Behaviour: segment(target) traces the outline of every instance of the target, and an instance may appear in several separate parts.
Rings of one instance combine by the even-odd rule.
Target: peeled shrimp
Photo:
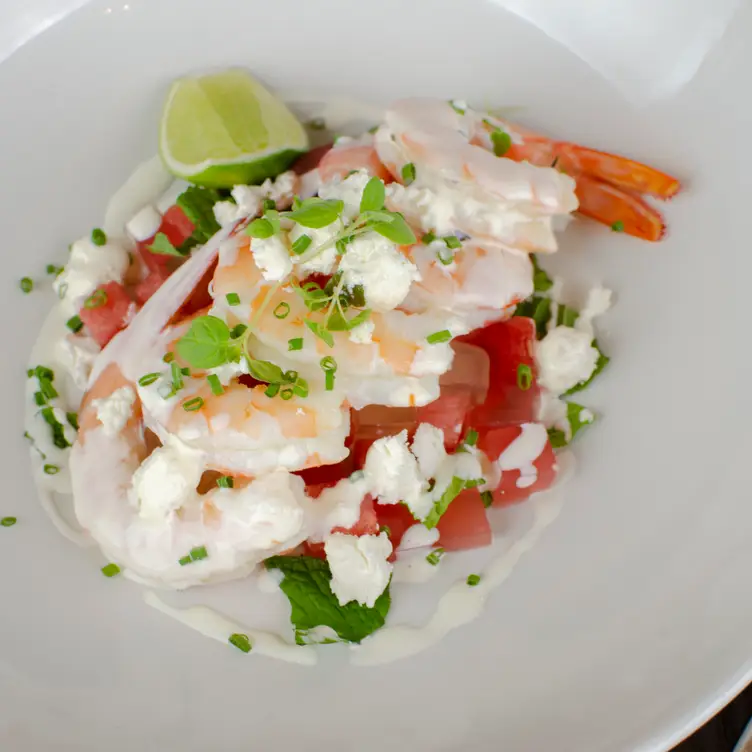
[[[181,588],[198,583],[247,575],[260,560],[296,546],[308,536],[304,481],[282,469],[256,479],[236,479],[235,488],[214,488],[202,496],[198,489],[204,470],[213,470],[202,453],[187,448],[173,438],[150,452],[142,425],[142,406],[133,383],[115,362],[103,368],[87,393],[79,415],[80,431],[70,454],[75,510],[78,520],[99,545],[106,556],[121,565],[129,576],[144,582]]]

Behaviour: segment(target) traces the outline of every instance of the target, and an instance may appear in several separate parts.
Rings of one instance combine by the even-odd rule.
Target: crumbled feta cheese
[[[90,373],[94,362],[101,349],[97,343],[91,337],[79,335],[69,335],[58,341],[56,356],[59,363],[69,375],[76,387],[83,391],[86,389]]]
[[[213,205],[213,211],[215,218],[219,224],[223,227],[233,224],[248,215],[235,203],[231,201],[219,201]]]
[[[199,460],[200,454],[173,439],[153,451],[134,473],[132,485],[129,494],[131,501],[139,511],[139,515],[142,519],[158,522],[163,521],[188,501],[198,495],[196,489],[204,469],[203,465]]]
[[[388,585],[393,568],[391,563],[387,561],[392,552],[392,546],[387,534],[357,536],[334,532],[325,542],[325,553],[332,572],[331,589],[341,605],[354,601],[371,608]]]
[[[360,204],[365,187],[371,178],[367,170],[358,170],[342,180],[334,180],[321,186],[319,196],[324,199],[338,199],[344,201],[344,208],[342,214],[343,219],[347,222],[352,221],[360,212]]]
[[[130,263],[127,250],[117,243],[109,241],[103,246],[96,246],[88,236],[73,243],[69,260],[64,270],[53,282],[53,287],[69,310],[77,311],[83,303],[99,286],[111,281],[121,281]]]
[[[416,430],[411,446],[412,452],[416,457],[421,474],[425,478],[431,478],[435,477],[441,466],[447,459],[447,455],[444,444],[444,434],[442,430],[428,423],[421,423]]]
[[[355,343],[362,344],[369,344],[373,342],[372,337],[375,326],[373,321],[369,319],[352,329],[349,334],[349,340]]]
[[[410,550],[432,546],[439,540],[439,532],[438,528],[428,529],[422,523],[418,523],[409,527],[404,534],[397,549],[398,553]]]
[[[226,363],[208,370],[209,374],[216,375],[222,385],[227,386],[234,379],[244,374],[248,374],[247,366],[247,362],[245,358],[241,358],[239,362],[232,362]]]
[[[363,473],[357,473],[340,481],[334,486],[323,490],[316,500],[312,511],[315,512],[316,526],[312,533],[311,538],[317,541],[325,539],[334,528],[352,528],[360,518],[361,505],[364,498],[369,492],[367,481]]]
[[[134,390],[127,385],[119,388],[107,397],[93,400],[91,404],[95,408],[98,419],[101,423],[105,435],[113,437],[122,431],[132,414],[136,396]]]
[[[288,248],[279,235],[275,235],[268,238],[252,238],[251,249],[257,267],[261,270],[263,278],[268,281],[280,281],[284,279],[291,273],[293,265]]]
[[[424,481],[421,477],[416,459],[407,447],[407,431],[405,430],[396,435],[384,437],[373,443],[367,454],[364,469],[365,476],[372,494],[382,503],[394,504],[404,501],[410,508],[419,502],[424,486]]]
[[[311,238],[311,242],[304,254],[295,257],[295,261],[298,271],[298,276],[303,277],[309,274],[317,273],[326,275],[330,275],[333,271],[337,261],[337,250],[334,244],[319,252],[315,250],[329,243],[342,228],[342,223],[338,221],[320,229],[308,228],[295,224],[289,233],[289,241],[291,245],[302,236],[306,235]]]
[[[612,302],[612,291],[602,287],[595,287],[589,292],[585,307],[581,311],[575,324],[575,328],[588,333],[593,337],[594,335],[592,323],[594,318],[604,314],[610,309]]]
[[[237,213],[241,216],[254,216],[260,213],[263,198],[258,187],[243,185],[237,185],[231,190],[231,195],[237,207]]]
[[[557,395],[564,393],[579,383],[588,380],[595,369],[599,354],[597,349],[592,346],[592,333],[565,326],[557,326],[550,330],[542,340],[535,345],[535,358],[538,371],[538,380],[541,386]]]
[[[137,242],[142,242],[151,238],[156,234],[160,227],[162,222],[162,216],[153,205],[147,205],[138,212],[126,225],[126,230],[131,237]]]
[[[355,238],[348,246],[339,266],[345,287],[351,288],[361,284],[368,307],[382,311],[394,309],[405,299],[413,281],[420,278],[417,267],[403,255],[391,241],[374,232],[368,232]]]

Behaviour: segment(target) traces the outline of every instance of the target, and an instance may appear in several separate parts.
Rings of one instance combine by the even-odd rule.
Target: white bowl
[[[752,654],[752,610],[746,596],[752,562],[752,511],[747,472],[752,449],[748,379],[752,373],[747,299],[752,271],[748,177],[752,8],[742,9],[695,75],[651,103],[639,102],[640,87],[618,88],[536,27],[488,2],[295,2],[139,0],[91,3],[35,37],[61,13],[65,2],[12,0],[0,9],[3,52],[33,37],[0,65],[0,180],[5,268],[0,306],[5,334],[1,468],[6,479],[0,515],[17,515],[19,524],[0,533],[0,748],[10,750],[361,750],[625,750],[669,748],[731,698],[749,680]],[[376,668],[351,668],[336,650],[310,669],[243,655],[201,638],[144,606],[138,586],[101,577],[98,558],[74,548],[55,531],[36,502],[22,432],[23,365],[50,299],[18,292],[18,279],[64,259],[67,242],[101,221],[107,198],[139,161],[155,153],[159,104],[171,79],[190,70],[246,64],[271,86],[385,102],[400,95],[459,96],[477,104],[523,106],[518,118],[555,134],[644,160],[684,178],[687,190],[666,208],[671,234],[661,245],[647,245],[581,222],[567,231],[557,264],[582,285],[604,281],[619,297],[601,338],[614,362],[586,399],[604,418],[578,446],[579,467],[561,516],[490,600],[484,616],[411,659]],[[582,20],[580,36],[605,50],[623,40],[602,38]],[[634,41],[631,54],[642,60],[651,50]]]

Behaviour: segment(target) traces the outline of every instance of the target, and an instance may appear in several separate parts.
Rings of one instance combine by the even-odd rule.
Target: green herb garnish
[[[295,351],[302,350],[304,342],[303,338],[293,338],[288,341],[288,351]]]
[[[11,527],[17,523],[17,517],[7,516],[0,519],[0,526],[7,527]]]
[[[466,581],[468,586],[473,587],[477,586],[481,582],[481,577],[476,574],[472,574],[468,576]]]
[[[229,306],[235,306],[240,305],[241,299],[240,301],[240,297],[237,293],[231,292],[226,294],[226,301]]]
[[[30,293],[33,289],[34,284],[32,279],[28,277],[22,277],[19,283],[20,288],[22,292],[26,294]]]
[[[416,177],[416,169],[414,163],[407,163],[402,167],[401,174],[404,185],[408,186],[415,181]]]
[[[448,330],[442,330],[427,336],[426,341],[430,344],[436,344],[448,342],[452,339],[452,333]]]
[[[94,245],[99,246],[104,246],[107,242],[107,237],[104,231],[100,228],[94,228],[91,233],[91,241]]]
[[[105,577],[111,578],[119,574],[121,571],[120,567],[114,563],[109,563],[100,569],[102,573]]]
[[[243,652],[248,654],[252,649],[252,645],[248,636],[240,633],[233,633],[228,639],[229,643]]]
[[[72,332],[77,333],[83,328],[83,323],[81,319],[78,315],[74,315],[74,316],[67,320],[66,325]]]
[[[234,481],[233,477],[229,476],[220,476],[217,480],[217,486],[221,488],[231,489],[234,488]]]

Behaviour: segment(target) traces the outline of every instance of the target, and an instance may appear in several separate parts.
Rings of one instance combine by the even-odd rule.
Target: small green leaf
[[[416,169],[414,163],[407,163],[402,167],[401,174],[402,179],[405,186],[408,186],[414,182],[416,178]]]
[[[334,347],[334,340],[332,334],[319,323],[310,321],[304,321],[309,330],[313,333],[330,347]]]
[[[206,315],[194,319],[188,332],[177,342],[176,349],[181,358],[187,362],[192,367],[203,370],[216,367],[232,361],[239,355],[238,346],[230,343],[230,331],[226,323],[217,317]]]
[[[557,326],[562,326],[573,327],[580,314],[575,309],[560,303],[557,312]]]
[[[223,198],[216,189],[193,185],[186,189],[176,200],[177,205],[194,225],[193,238],[196,244],[204,244],[222,228],[214,215],[213,206]]]
[[[617,232],[623,232],[625,228],[624,222],[620,220],[614,222],[611,226],[612,231]]]
[[[466,482],[464,479],[454,476],[449,484],[442,494],[439,500],[435,502],[431,511],[423,521],[423,523],[427,528],[431,529],[435,527],[452,502],[466,488]]]
[[[358,643],[383,626],[391,604],[391,600],[388,585],[371,609],[354,601],[341,606],[331,590],[331,571],[327,562],[317,558],[302,556],[275,556],[264,562],[267,569],[279,569],[284,575],[280,587],[291,603],[291,622],[296,632],[304,632],[322,626],[327,626],[334,630],[341,640]]]
[[[268,361],[252,359],[247,359],[249,374],[259,381],[271,384],[277,384],[284,382],[284,373],[280,367]]]
[[[417,242],[416,237],[412,230],[404,219],[400,214],[395,214],[393,219],[390,223],[382,222],[377,222],[369,226],[371,229],[396,244],[401,245],[411,245]]]
[[[248,226],[244,232],[252,238],[263,239],[271,237],[276,233],[273,225],[267,218],[256,218]]]
[[[184,254],[174,247],[168,238],[164,233],[160,232],[155,236],[153,243],[148,248],[153,254],[173,256],[180,258],[184,258]]]
[[[576,385],[565,393],[567,396],[573,394],[586,388],[604,369],[610,361],[610,358],[601,351],[597,343],[597,340],[593,340],[592,346],[598,350],[599,356],[597,360],[595,369],[589,379]]]
[[[548,434],[550,444],[554,449],[563,447],[567,445],[567,441],[565,432],[556,428],[549,428],[547,432]]]
[[[233,633],[228,639],[229,643],[243,652],[248,654],[252,649],[252,645],[248,636],[240,633]]]
[[[517,305],[513,315],[516,317],[523,317],[533,319],[536,325],[536,332],[539,340],[546,334],[547,325],[551,317],[551,299],[534,295]]]
[[[300,207],[284,214],[288,218],[296,222],[302,226],[314,229],[319,229],[328,226],[338,219],[344,207],[344,202],[340,200],[312,198],[301,202]]]
[[[530,258],[533,264],[534,274],[533,278],[534,284],[534,290],[537,292],[546,292],[553,286],[553,282],[547,273],[540,267],[535,255],[531,253]]]
[[[349,331],[353,329],[368,320],[371,313],[370,309],[365,309],[361,311],[351,319],[345,318],[336,308],[329,319],[327,326],[329,331]]]
[[[378,211],[383,208],[385,199],[385,187],[383,181],[377,177],[372,177],[365,186],[361,199],[359,210],[361,214],[365,212]]]

